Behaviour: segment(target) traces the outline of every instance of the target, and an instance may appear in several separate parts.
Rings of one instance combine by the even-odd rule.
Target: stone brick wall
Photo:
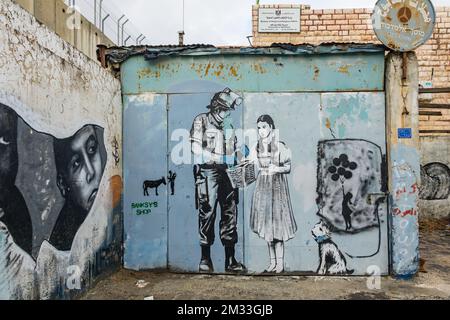
[[[258,33],[258,8],[285,8],[300,7],[296,5],[257,5],[252,8],[253,24],[253,46],[267,46],[273,43],[285,43],[302,44],[307,43],[316,45],[327,42],[379,43],[373,30],[371,17],[372,9],[363,8],[359,9],[340,9],[318,10],[311,9],[310,6],[301,6],[301,33]],[[436,29],[431,39],[424,45],[417,50],[419,61],[421,82],[431,82],[434,88],[450,87],[450,7],[436,7]],[[421,109],[420,124],[421,135],[450,135],[450,109],[441,106],[435,109]],[[430,95],[421,95],[421,104],[450,104],[450,94],[434,94]]]

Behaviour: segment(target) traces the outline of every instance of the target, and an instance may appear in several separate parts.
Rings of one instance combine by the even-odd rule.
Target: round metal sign
[[[393,50],[402,52],[411,51],[422,45],[432,36],[435,24],[435,20],[436,16],[433,4],[428,0],[378,0],[372,16],[373,27],[376,35],[381,42],[389,48]]]

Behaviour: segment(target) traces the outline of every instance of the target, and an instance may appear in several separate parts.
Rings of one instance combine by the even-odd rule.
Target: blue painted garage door
[[[168,268],[175,271],[223,273],[227,272],[288,274],[295,273],[334,275],[362,275],[374,273],[388,274],[388,219],[385,163],[386,158],[385,103],[383,83],[384,58],[382,54],[358,56],[357,69],[345,67],[348,61],[340,57],[288,59],[274,63],[272,58],[249,59],[202,57],[200,62],[187,59],[176,61],[181,67],[219,63],[216,59],[235,66],[235,70],[222,79],[206,80],[197,74],[188,76],[186,71],[171,80],[163,67],[158,80],[141,78],[125,92],[124,128],[125,184],[125,267],[133,269]],[[256,79],[257,87],[246,78],[246,68],[257,63],[267,71]],[[320,72],[294,76],[290,64],[310,66],[312,62]],[[336,82],[335,71],[351,79],[362,77],[351,90]],[[153,62],[130,58],[123,69],[151,68]]]

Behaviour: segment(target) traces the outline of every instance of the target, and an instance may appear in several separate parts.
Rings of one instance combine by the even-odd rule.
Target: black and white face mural
[[[0,103],[0,221],[6,225],[11,235],[18,246],[26,252],[31,255],[33,246],[33,233],[31,219],[25,200],[22,194],[15,184],[18,172],[18,166],[19,162],[18,157],[17,134],[18,116],[13,110]]]
[[[421,177],[422,183],[419,196],[423,200],[445,200],[449,198],[450,194],[450,171],[449,167],[441,163],[436,162],[424,165],[421,169]]]
[[[76,234],[88,215],[96,199],[107,160],[102,128],[94,125],[88,125],[82,128],[72,136],[64,139],[58,139],[44,133],[39,133],[29,126],[10,108],[4,105],[0,106],[0,219],[17,245],[36,260],[43,241],[47,241],[59,251],[70,251]]]
[[[68,251],[71,249],[72,243],[77,231],[86,218],[92,207],[98,193],[101,180],[106,162],[105,156],[106,154],[103,139],[103,129],[92,125],[88,125],[81,129],[72,137],[65,139],[55,139],[53,144],[55,157],[55,164],[57,175],[57,185],[63,198],[65,199],[64,206],[60,212],[49,241],[59,250]]]

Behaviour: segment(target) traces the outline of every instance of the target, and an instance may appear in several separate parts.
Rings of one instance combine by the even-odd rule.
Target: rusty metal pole
[[[99,62],[100,60],[101,65],[103,68],[107,68],[106,53],[107,46],[102,44],[98,44],[100,45],[97,45],[97,58]]]

